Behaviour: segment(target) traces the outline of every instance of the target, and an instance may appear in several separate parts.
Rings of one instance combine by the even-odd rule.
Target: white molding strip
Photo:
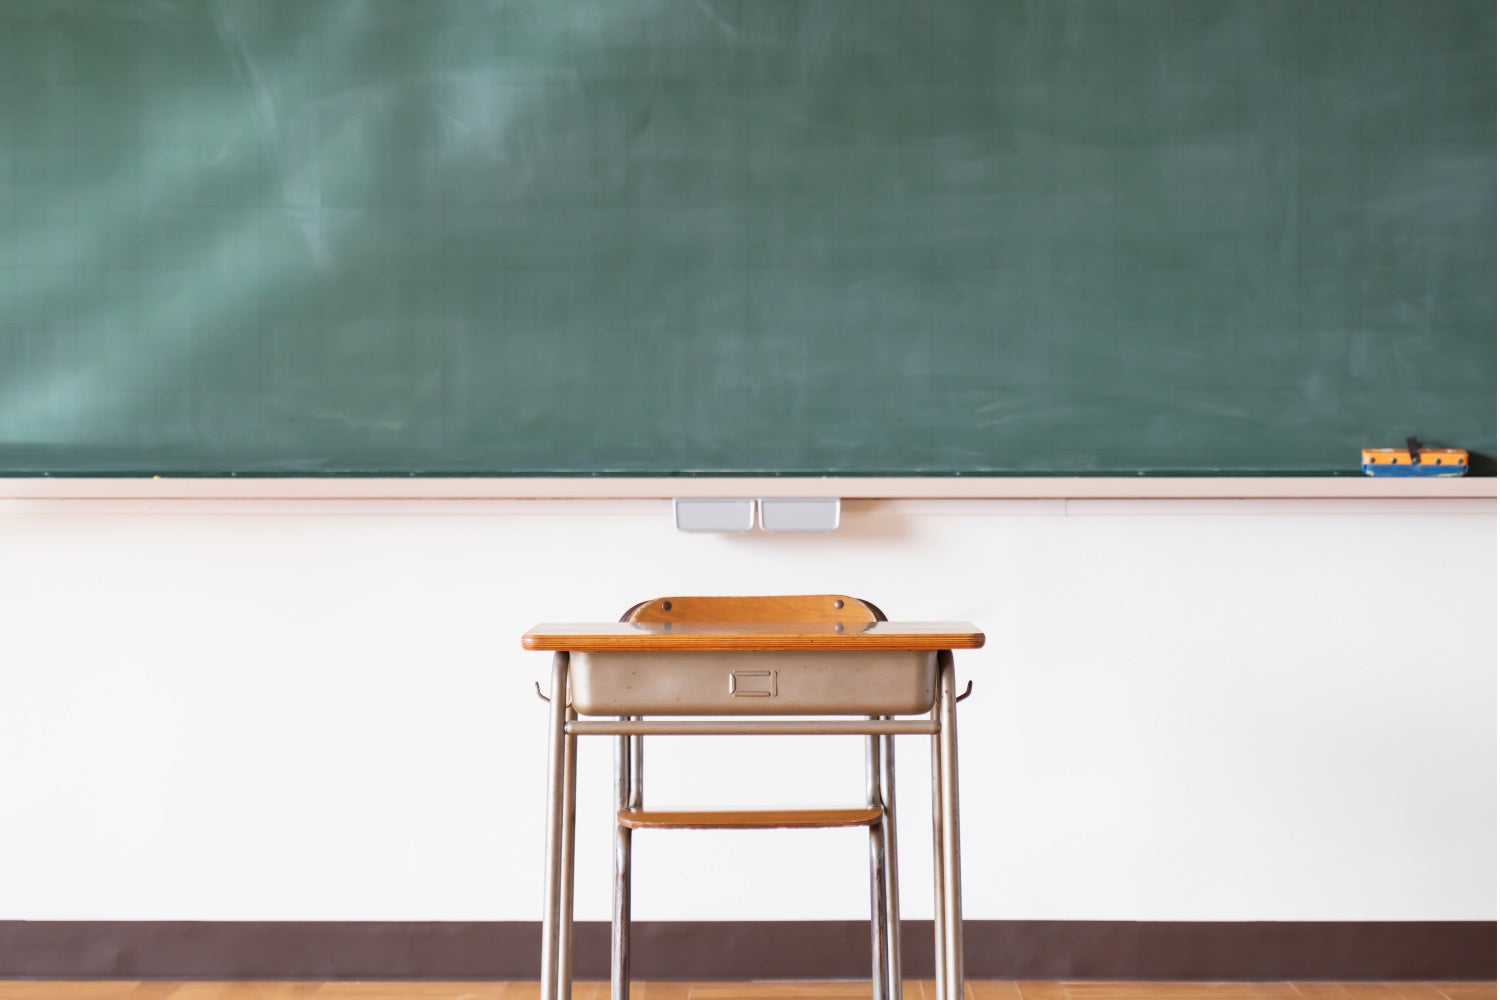
[[[1289,499],[1496,498],[1496,478],[1386,479],[1357,476],[1337,477],[974,477],[853,478],[835,477],[711,477],[425,478],[262,477],[246,478],[129,478],[0,477],[0,499],[296,499],[405,500],[606,499],[670,499],[676,497],[837,497],[849,499]]]
[[[210,497],[162,499],[105,497],[0,498],[0,516],[92,515],[96,516],[251,517],[326,516],[346,518],[375,517],[584,517],[672,521],[672,504],[664,499],[550,498],[529,499],[351,498]],[[873,522],[914,517],[975,517],[1012,519],[1020,517],[1269,516],[1469,515],[1495,518],[1495,498],[1378,497],[1374,498],[1208,498],[858,499],[842,504],[845,535]],[[762,533],[752,532],[734,537],[758,539]]]

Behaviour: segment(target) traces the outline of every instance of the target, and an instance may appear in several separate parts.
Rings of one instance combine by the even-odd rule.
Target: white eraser
[[[754,528],[756,500],[752,499],[698,498],[678,498],[673,500],[674,515],[676,526],[679,530],[691,532],[745,532]]]
[[[761,498],[760,503],[760,523],[763,530],[777,532],[828,532],[839,528],[841,504],[840,498]]]

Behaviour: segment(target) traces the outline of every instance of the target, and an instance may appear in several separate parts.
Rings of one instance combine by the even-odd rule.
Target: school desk
[[[547,834],[541,996],[547,1000],[568,1000],[571,986],[572,891],[577,737],[582,735],[855,734],[870,736],[921,734],[932,736],[936,968],[939,1000],[961,997],[963,982],[954,665],[952,650],[982,647],[985,636],[968,622],[848,622],[625,622],[536,625],[522,637],[525,649],[552,651]],[[863,670],[879,671],[888,683],[808,684],[805,697],[777,687],[779,676],[793,677],[852,656]],[[699,684],[710,676],[725,694],[717,699]],[[927,696],[913,697],[903,679],[915,679]],[[657,719],[642,716],[687,714],[711,718]],[[808,713],[866,718],[813,718]],[[579,719],[578,715],[615,716],[608,719]],[[921,713],[927,718],[888,718]],[[676,700],[672,689],[687,693]]]

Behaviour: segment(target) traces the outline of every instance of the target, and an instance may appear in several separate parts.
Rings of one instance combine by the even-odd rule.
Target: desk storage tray
[[[931,651],[689,652],[621,652],[573,653],[570,663],[571,696],[575,710],[583,715],[909,715],[929,712],[936,697],[936,653]]]

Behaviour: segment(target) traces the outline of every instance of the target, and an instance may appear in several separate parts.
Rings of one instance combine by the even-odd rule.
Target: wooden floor
[[[330,982],[10,981],[0,980],[0,1000],[308,1000],[537,1000],[537,983],[391,982]],[[967,984],[966,1000],[1265,1000],[1496,1000],[1496,983],[1328,983],[1266,983],[1036,982],[972,981]],[[631,1000],[865,1000],[870,996],[868,982],[658,983],[635,984]],[[608,1000],[608,983],[575,983],[574,1000]],[[933,983],[911,981],[904,985],[905,1000],[931,1000]]]

